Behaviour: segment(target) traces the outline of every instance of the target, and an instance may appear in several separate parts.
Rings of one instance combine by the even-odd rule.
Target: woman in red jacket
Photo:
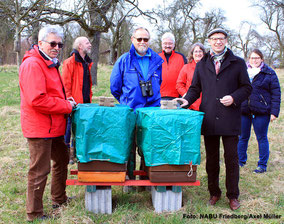
[[[206,52],[204,46],[200,43],[196,43],[192,45],[188,54],[187,61],[188,59],[188,64],[185,64],[181,70],[178,77],[176,87],[177,90],[180,95],[183,96],[187,93],[187,91],[191,84],[194,72],[196,65],[196,63],[200,61]],[[189,109],[198,110],[201,102],[201,98],[200,96],[189,108]]]

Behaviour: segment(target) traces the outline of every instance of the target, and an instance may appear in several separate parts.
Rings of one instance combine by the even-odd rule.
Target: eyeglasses
[[[197,54],[202,53],[204,52],[200,50],[201,51],[193,51],[193,53]]]
[[[162,42],[162,45],[167,46],[171,46],[175,44],[171,42],[170,42]]]
[[[149,40],[149,38],[138,38],[134,37],[138,42],[142,42],[142,39],[146,44]]]
[[[250,57],[249,59],[254,60],[258,60],[262,58],[260,57]]]
[[[46,41],[43,42],[49,43],[52,48],[56,47],[58,44],[58,48],[63,48],[64,44],[60,42],[58,43],[54,41],[50,42]]]
[[[212,37],[214,38],[208,38],[211,40],[215,42],[217,42],[219,39],[219,41],[223,41],[227,38],[223,37],[216,38]]]

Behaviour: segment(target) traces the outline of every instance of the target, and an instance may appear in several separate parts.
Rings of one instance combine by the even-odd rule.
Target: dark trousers
[[[43,204],[42,200],[44,191],[46,185],[47,177],[50,172],[50,168],[52,171],[51,188],[51,195],[53,204],[60,203],[58,204],[65,202],[67,199],[65,188],[66,190],[66,182],[67,176],[69,157],[67,146],[65,145],[63,136],[59,137],[46,139],[40,138],[27,138],[28,142],[30,154],[30,161],[28,175],[28,179],[27,198],[26,205],[27,219],[30,221],[35,220],[34,219],[43,215]],[[51,169],[50,160],[53,160],[53,164]]]
[[[205,147],[206,151],[206,170],[208,177],[208,189],[211,196],[221,196],[221,190],[219,187],[219,183],[220,163],[219,159],[220,155],[220,137],[222,137],[226,170],[226,187],[227,191],[226,196],[230,199],[238,199],[239,193],[239,189],[238,185],[239,181],[239,168],[237,147],[238,141],[238,136],[204,136]]]
[[[132,146],[128,160],[127,164],[127,168],[128,176],[130,180],[134,180],[135,178],[133,171],[136,170],[136,148],[138,152],[138,153],[141,158],[140,163],[140,170],[142,170],[146,171],[146,168],[144,156],[142,150],[138,147],[137,146],[137,135],[136,137],[137,132],[137,128],[135,128],[134,138]],[[139,178],[140,180],[149,179],[147,176],[139,176]]]
[[[67,121],[66,132],[64,137],[65,143],[67,146],[69,148],[74,146],[74,140],[71,141],[71,135],[72,123],[72,119],[71,115],[69,115]],[[70,144],[71,142],[71,146]]]

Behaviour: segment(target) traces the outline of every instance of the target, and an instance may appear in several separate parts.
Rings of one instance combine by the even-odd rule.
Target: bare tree
[[[283,0],[282,1],[278,0],[262,0],[260,1],[256,1],[256,6],[260,8],[262,12],[260,16],[261,21],[265,24],[270,31],[274,33],[275,38],[273,38],[277,41],[278,45],[279,58],[283,61],[284,57],[284,5]]]
[[[48,0],[23,1],[15,0],[1,0],[0,2],[0,6],[1,14],[5,15],[8,19],[9,18],[12,23],[15,30],[14,50],[17,54],[17,64],[18,68],[21,62],[21,34],[26,27],[27,27],[36,21],[37,21],[40,16],[42,9],[43,6],[48,4]],[[37,10],[34,9],[36,8]]]
[[[264,49],[265,55],[265,59],[266,63],[270,64],[271,65],[277,56],[278,52],[278,43],[274,41],[274,35],[272,34],[268,34],[262,37],[262,41],[259,43],[262,45],[258,47]]]
[[[158,36],[161,36],[164,32],[169,31],[175,35],[176,39],[176,49],[184,53],[188,51],[189,45],[196,42],[200,42],[204,44],[207,37],[208,32],[213,28],[220,27],[225,20],[224,14],[221,9],[214,9],[210,11],[205,13],[205,15],[200,14],[200,0],[176,0],[170,3],[164,0],[163,5],[159,6],[159,9],[154,11],[156,15],[160,21],[157,27],[158,32]]]
[[[226,31],[226,29],[223,24],[226,20],[226,17],[223,15],[225,14],[223,10],[218,8],[219,9],[213,9],[205,13],[205,16],[200,18],[194,28],[195,29],[196,29],[195,33],[198,33],[195,38],[193,42],[200,42],[204,44],[208,34],[211,30],[215,28],[220,27],[224,28]]]
[[[250,50],[255,44],[254,40],[260,40],[261,38],[261,37],[255,29],[253,29],[254,25],[246,21],[242,21],[239,30],[237,34],[237,43],[235,43],[235,47],[238,49],[240,49],[243,54],[243,56],[245,60],[248,58],[248,54]]]
[[[190,23],[192,19],[191,15],[192,11],[199,0],[189,1],[191,0],[177,0],[170,2],[164,0],[162,4],[158,6],[158,9],[153,10],[153,13],[159,22],[156,26],[157,30],[157,34],[159,38],[158,44],[161,46],[161,42],[160,37],[166,32],[170,32],[174,35],[176,40],[175,47],[176,50],[185,53],[185,43],[189,37]]]
[[[8,18],[1,13],[0,14],[0,18],[2,22],[0,24],[0,31],[1,29],[0,36],[0,65],[10,63],[12,62],[9,59],[9,52],[12,51],[13,47],[13,39],[15,32],[15,31],[13,28],[13,26],[9,18]]]
[[[99,55],[100,49],[99,49],[101,37],[101,33],[107,33],[110,28],[114,25],[113,22],[114,14],[116,11],[116,6],[119,2],[122,5],[126,3],[132,6],[141,12],[137,6],[138,0],[80,0],[82,1],[75,0],[77,1],[72,1],[71,5],[66,3],[50,7],[45,7],[41,20],[47,23],[63,25],[72,21],[77,22],[86,33],[91,40],[92,46],[91,58],[92,58],[94,64],[92,68],[92,72],[93,82],[95,85],[97,82],[97,66],[99,59]],[[119,24],[120,27],[125,18],[123,14],[121,25]]]
[[[111,34],[110,49],[109,64],[114,64],[116,60],[122,53],[122,43],[126,41],[129,43],[130,41],[130,35],[129,30],[131,30],[132,26],[131,20],[133,17],[137,17],[141,15],[141,11],[137,11],[138,5],[133,5],[134,3],[130,5],[123,4],[121,1],[120,4],[116,5],[113,10],[114,10],[113,26],[110,27]]]

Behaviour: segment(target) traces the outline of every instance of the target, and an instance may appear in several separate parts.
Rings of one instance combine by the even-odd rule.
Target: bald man
[[[82,36],[75,39],[73,45],[73,49],[70,57],[63,62],[62,75],[64,85],[66,93],[67,98],[69,97],[73,97],[76,103],[91,103],[92,95],[92,88],[91,90],[92,85],[91,72],[92,61],[88,56],[91,52],[91,48],[92,46],[88,39],[88,38]],[[70,148],[71,128],[71,119],[69,116],[65,138],[65,142],[68,148]],[[71,146],[70,161],[69,163],[73,164],[73,157],[74,153]]]

